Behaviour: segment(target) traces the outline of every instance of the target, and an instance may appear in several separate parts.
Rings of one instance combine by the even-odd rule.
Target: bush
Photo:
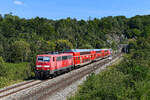
[[[8,73],[7,77],[9,77],[9,79],[16,80],[20,80],[29,79],[27,78],[31,77],[31,68],[29,63],[20,63],[16,64],[10,63],[6,63],[5,66],[7,66],[7,75]]]
[[[34,75],[32,71],[31,72],[31,67],[29,63],[20,63],[16,64],[10,63],[6,63],[4,64],[5,68],[5,69],[7,72],[8,73],[2,76],[0,76],[0,87],[2,87],[16,83],[21,81],[29,79],[30,77],[34,77],[31,75]]]
[[[30,55],[31,51],[30,48],[30,44],[28,42],[21,40],[20,41],[16,41],[12,44],[11,49],[12,47],[12,53],[11,58],[12,56],[12,62],[23,62],[28,61],[28,59]]]
[[[135,89],[134,96],[137,97],[138,100],[150,100],[150,89],[149,91],[150,87],[150,81],[148,80],[149,81],[146,80],[144,81],[140,81],[135,83]]]
[[[132,89],[124,87],[127,85],[125,83],[126,77],[122,72],[115,70],[117,69],[112,69],[101,73],[98,75],[92,75],[89,77],[88,78],[82,86],[81,84],[79,91],[76,95],[75,97],[70,98],[70,100],[125,100],[129,99],[130,96],[132,96]]]

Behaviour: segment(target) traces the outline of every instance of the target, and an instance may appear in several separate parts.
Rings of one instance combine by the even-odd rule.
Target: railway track
[[[45,80],[46,81],[34,80],[29,80],[31,81],[27,81],[13,86],[0,90],[0,99],[4,98],[5,97],[16,93],[20,91],[31,87],[42,83],[43,82],[47,81]]]
[[[69,85],[73,83],[96,70],[101,66],[111,61],[110,60],[110,59],[104,59],[102,60],[88,65],[86,65],[90,67],[84,68],[83,66],[84,70],[76,69],[79,71],[74,70],[74,72],[73,72],[66,77],[62,77],[60,80],[56,81],[55,81],[51,83],[46,86],[43,87],[38,90],[34,91],[30,94],[23,96],[20,97],[15,100],[31,100],[29,99],[33,100],[33,98],[37,100],[41,100],[48,97],[49,96],[50,96],[59,91],[63,89]],[[9,96],[19,92],[23,90],[27,90],[26,89],[38,86],[40,84],[45,83],[50,80],[51,81],[55,79],[54,77],[54,79],[42,80],[44,81],[37,80],[33,80],[22,83],[5,89],[1,90],[0,91],[0,99],[2,99]],[[119,56],[120,56],[120,54],[115,56],[112,59],[114,59]]]
[[[80,70],[75,73],[71,74],[71,75],[56,82],[49,85],[48,85],[40,90],[33,93],[32,94],[22,98],[21,99],[25,100],[29,100],[33,98],[37,100],[44,100],[48,97],[61,90],[65,88],[78,80],[79,80],[85,76],[91,73],[99,68],[103,65],[104,65],[109,62],[110,62],[110,59],[104,59],[104,60],[99,62],[95,62],[94,64],[89,65],[89,67],[85,69],[80,71]],[[120,56],[120,54],[115,56],[112,58],[112,60],[119,56]]]

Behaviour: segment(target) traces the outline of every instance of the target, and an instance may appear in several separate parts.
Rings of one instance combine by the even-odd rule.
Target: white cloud
[[[16,0],[14,0],[13,3],[17,5],[23,5],[23,2]]]

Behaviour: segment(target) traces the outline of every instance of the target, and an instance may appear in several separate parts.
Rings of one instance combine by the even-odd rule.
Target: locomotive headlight
[[[36,67],[41,67],[41,65],[36,65]]]
[[[51,67],[49,65],[45,65],[44,67]]]

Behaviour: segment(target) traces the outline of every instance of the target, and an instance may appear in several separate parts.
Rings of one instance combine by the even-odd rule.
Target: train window
[[[71,59],[73,57],[70,55],[69,54],[68,59]]]
[[[37,58],[39,62],[49,62],[50,61],[50,57],[39,56],[38,58]]]
[[[62,56],[62,60],[66,60],[67,58],[67,56]]]
[[[62,60],[61,57],[62,56],[58,57],[56,57],[58,58],[55,60],[60,61]]]

